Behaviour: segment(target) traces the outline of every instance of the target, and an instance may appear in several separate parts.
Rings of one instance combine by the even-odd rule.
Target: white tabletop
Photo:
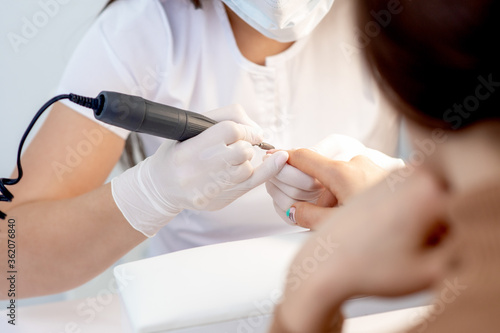
[[[121,324],[121,309],[119,296],[115,295],[101,303],[94,303],[89,299],[66,301],[26,307],[20,307],[16,309],[16,325],[14,326],[7,324],[7,320],[6,311],[1,311],[0,316],[0,332],[25,333],[116,333],[122,333],[123,331]]]
[[[16,326],[7,324],[6,310],[0,311],[0,332],[12,333],[121,333],[127,330],[122,326],[123,318],[119,297],[116,295],[104,302],[92,303],[91,299],[76,300],[53,303],[27,307],[21,307],[17,309]],[[392,333],[410,325],[416,324],[416,318],[421,318],[427,310],[425,307],[419,307],[348,319],[345,325],[344,333]]]

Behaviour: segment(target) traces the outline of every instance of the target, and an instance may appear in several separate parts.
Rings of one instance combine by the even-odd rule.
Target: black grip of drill
[[[195,136],[218,122],[197,113],[149,101],[137,96],[132,96],[115,92],[103,91],[97,97],[100,101],[100,106],[98,110],[94,110],[95,118],[106,123],[132,131],[139,132],[174,140],[183,141]]]

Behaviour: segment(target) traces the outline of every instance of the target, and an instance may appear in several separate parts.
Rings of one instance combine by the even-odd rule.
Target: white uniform
[[[331,133],[346,134],[359,140],[367,146],[391,155],[395,154],[399,123],[398,115],[379,107],[379,94],[374,89],[374,82],[361,64],[358,53],[346,59],[340,45],[347,42],[345,32],[355,27],[347,25],[351,9],[348,1],[337,0],[330,12],[311,35],[296,42],[283,53],[267,58],[265,66],[257,65],[244,58],[237,47],[223,4],[218,0],[202,1],[203,8],[196,10],[189,0],[121,0],[111,5],[96,21],[78,47],[67,68],[60,85],[59,92],[96,96],[102,89],[138,95],[151,100],[201,113],[233,103],[241,104],[251,118],[264,128],[266,141],[279,148],[306,147],[313,145]],[[173,220],[153,238],[156,254],[214,243],[296,231],[297,227],[287,226],[274,211],[271,199],[261,185],[219,212],[201,212],[185,211]],[[164,139],[142,135],[147,154],[152,154]],[[68,103],[71,108],[93,119],[92,111]],[[110,127],[112,131],[124,138],[129,134],[126,130]]]

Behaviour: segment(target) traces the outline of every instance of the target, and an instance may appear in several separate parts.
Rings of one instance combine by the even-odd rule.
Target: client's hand
[[[287,223],[299,225],[311,229],[328,210],[313,208],[334,207],[343,204],[348,198],[365,189],[385,176],[389,170],[405,166],[402,160],[390,157],[380,152],[367,148],[360,142],[348,136],[335,134],[327,137],[309,150],[300,149],[292,152],[289,162],[277,175],[266,182],[266,189],[273,199],[275,210]],[[321,172],[327,172],[332,178],[326,183],[322,184],[315,179],[314,171]],[[297,202],[302,202],[305,206],[295,204]],[[293,205],[292,214],[288,211]],[[304,211],[302,207],[308,207]]]
[[[163,226],[184,209],[209,210],[221,209],[245,193],[277,174],[286,162],[288,154],[283,152],[268,159],[255,168],[250,163],[256,148],[251,145],[262,142],[261,130],[246,114],[240,106],[231,106],[207,113],[206,115],[220,122],[197,136],[183,142],[165,141],[156,153],[116,178],[112,182],[112,193],[117,206],[132,226],[150,238]]]
[[[331,318],[339,309],[342,302],[353,296],[360,295],[395,296],[402,295],[421,290],[441,281],[446,272],[447,263],[453,252],[452,242],[447,239],[447,229],[442,220],[446,207],[446,194],[431,176],[418,172],[392,192],[386,182],[381,183],[357,197],[328,217],[311,236],[293,262],[287,282],[284,301],[278,308],[278,317],[290,328],[290,332],[318,332],[331,322]]]
[[[334,160],[328,158],[308,149],[301,149],[289,152],[289,156],[288,164],[304,172],[317,180],[323,185],[325,189],[319,197],[316,203],[301,201],[296,202],[289,206],[287,216],[293,223],[306,228],[314,228],[316,224],[322,220],[329,212],[344,204],[350,198],[366,189],[385,177],[387,172],[363,155],[359,155],[346,162]]]

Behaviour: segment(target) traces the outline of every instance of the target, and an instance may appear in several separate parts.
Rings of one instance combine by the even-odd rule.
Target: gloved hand
[[[266,189],[273,199],[275,209],[279,216],[286,222],[290,224],[295,225],[289,218],[287,214],[288,209],[297,201],[309,202],[323,206],[330,206],[338,203],[338,198],[332,195],[325,195],[325,189],[317,180],[288,164],[287,163],[277,175],[266,182]],[[324,139],[310,149],[330,159],[337,161],[349,162],[355,157],[360,155],[366,157],[377,166],[388,172],[393,169],[403,167],[405,163],[400,159],[392,158],[378,151],[366,147],[359,141],[351,137],[338,134],[333,134]],[[341,197],[343,199],[349,196],[351,191],[343,190]],[[356,163],[356,167],[360,165],[368,165],[368,163]]]
[[[165,141],[156,153],[112,180],[112,193],[117,206],[131,225],[137,230],[150,237],[156,234],[159,230],[184,209],[205,210],[211,211],[221,209],[245,193],[277,174],[286,163],[289,154],[281,152],[254,168],[250,162],[257,148],[251,145],[262,142],[261,130],[246,114],[240,106],[234,105],[209,112],[205,115],[220,122],[197,136],[183,142]],[[227,118],[232,121],[220,121]]]

